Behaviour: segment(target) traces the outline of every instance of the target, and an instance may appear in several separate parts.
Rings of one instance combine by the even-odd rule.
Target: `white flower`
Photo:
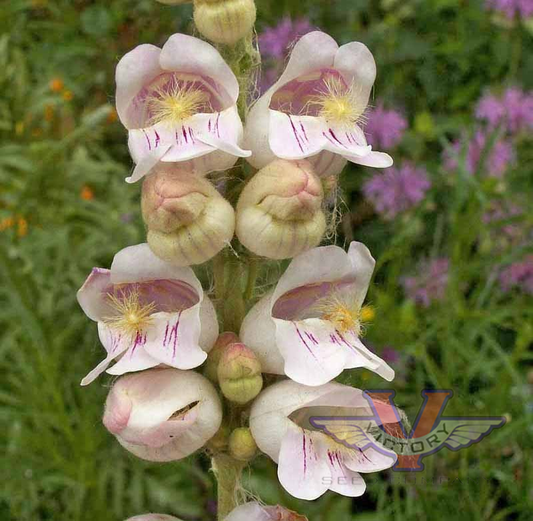
[[[107,352],[106,358],[82,380],[82,385],[88,385],[107,368],[112,361],[120,357],[117,363],[106,372],[115,375],[146,369],[164,364],[180,369],[190,369],[201,365],[205,360],[218,335],[218,324],[214,308],[209,298],[205,296],[201,285],[191,268],[176,267],[161,260],[152,253],[146,243],[126,248],[116,254],[110,270],[98,268],[94,269],[78,292],[78,301],[87,316],[97,322],[100,340]]]
[[[294,258],[274,289],[266,295],[252,308],[244,319],[240,333],[241,340],[257,354],[264,372],[285,375],[302,384],[314,386],[329,382],[345,369],[362,367],[372,370],[389,381],[394,378],[394,371],[382,360],[367,349],[359,338],[361,331],[361,309],[371,278],[375,263],[369,251],[362,243],[352,242],[347,253],[336,245],[314,248]]]
[[[372,54],[363,43],[353,42],[339,47],[335,41],[325,33],[317,31],[303,36],[293,48],[289,62],[282,76],[253,106],[247,118],[245,133],[245,145],[252,150],[253,154],[248,161],[259,170],[276,158],[292,160],[307,158],[313,165],[318,176],[327,176],[340,173],[348,160],[361,165],[384,168],[392,165],[392,157],[380,152],[373,152],[367,142],[362,128],[372,87],[376,76],[376,66]]]
[[[158,462],[179,460],[188,456],[205,445],[219,429],[222,419],[222,407],[216,390],[206,378],[196,372],[157,368],[125,376],[117,381],[108,395],[103,421],[104,425],[117,439],[122,446],[140,458]]]
[[[129,132],[129,147],[133,160],[137,165],[132,175],[127,181],[132,183],[140,179],[156,166],[159,161],[170,162],[190,161],[195,171],[205,173],[215,170],[225,170],[233,166],[239,157],[246,157],[251,154],[238,146],[242,136],[242,125],[236,105],[239,94],[239,86],[236,77],[215,48],[200,39],[181,34],[173,34],[161,49],[149,44],[140,45],[123,57],[118,64],[116,72],[116,105],[119,118]]]
[[[361,390],[335,383],[331,383],[317,387],[308,387],[288,380],[273,385],[261,393],[252,406],[250,421],[250,427],[259,449],[278,463],[278,477],[282,486],[296,498],[310,500],[318,498],[329,489],[345,496],[356,497],[364,493],[366,485],[359,473],[376,472],[390,467],[396,462],[396,455],[379,444],[368,432],[365,436],[365,442],[362,447],[356,443],[357,437],[349,438],[347,430],[344,434],[350,443],[343,443],[312,425],[315,417],[373,417],[374,413]],[[386,404],[378,404],[380,408],[379,418],[383,421],[394,423],[398,421],[391,407]]]

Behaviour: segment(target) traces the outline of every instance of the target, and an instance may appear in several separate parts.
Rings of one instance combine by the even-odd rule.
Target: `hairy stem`
[[[244,500],[241,484],[241,478],[242,472],[245,466],[245,463],[238,461],[226,454],[217,454],[212,459],[212,468],[217,480],[217,490],[218,494],[217,501],[217,520],[223,521],[228,515],[240,502]]]

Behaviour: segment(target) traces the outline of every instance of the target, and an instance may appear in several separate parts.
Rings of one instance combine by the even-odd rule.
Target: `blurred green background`
[[[377,278],[368,298],[376,314],[367,327],[366,340],[397,369],[396,402],[413,420],[421,404],[421,389],[453,389],[454,397],[446,410],[446,415],[506,415],[507,424],[476,446],[455,453],[445,449],[425,461],[426,471],[412,475],[389,472],[366,476],[368,492],[355,500],[328,493],[315,503],[292,500],[277,483],[275,465],[260,457],[246,477],[248,487],[268,503],[284,503],[315,521],[452,520],[533,520],[533,306],[533,276],[525,265],[511,288],[502,283],[501,270],[532,258],[533,128],[512,135],[516,158],[499,178],[485,175],[492,148],[503,132],[500,126],[489,133],[475,173],[468,173],[468,144],[482,124],[475,116],[477,103],[488,90],[497,94],[516,85],[528,93],[533,87],[533,21],[508,19],[488,9],[481,0],[257,0],[259,34],[285,17],[308,20],[343,43],[359,39],[371,48],[379,67],[374,97],[386,106],[398,108],[409,126],[390,151],[400,165],[407,160],[426,170],[432,186],[421,202],[392,218],[383,218],[363,195],[362,185],[375,173],[351,165],[342,176],[343,218],[336,241],[341,245],[354,238],[365,242],[378,260]],[[113,108],[115,66],[122,55],[140,43],[162,45],[173,31],[191,32],[192,6],[167,7],[152,0],[4,0],[0,7],[0,417],[0,519],[18,521],[119,521],[147,511],[169,513],[188,521],[213,519],[214,486],[206,457],[165,465],[142,463],[125,452],[99,422],[111,380],[108,376],[81,390],[79,380],[102,358],[95,328],[79,309],[74,295],[93,266],[109,266],[114,254],[125,246],[145,241],[140,211],[140,186],[123,182],[131,169],[124,131]],[[406,287],[405,277],[424,277],[424,260],[447,258],[448,270],[441,292],[426,304]],[[362,388],[384,388],[384,382],[361,369],[342,378]],[[501,210],[495,219],[485,218],[492,210],[518,207],[520,212]],[[455,169],[445,162],[446,153],[458,156]],[[280,67],[269,56],[264,63],[271,68]]]

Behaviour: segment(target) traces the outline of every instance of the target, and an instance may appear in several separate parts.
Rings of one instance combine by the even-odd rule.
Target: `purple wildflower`
[[[384,346],[381,352],[381,358],[390,364],[395,364],[399,362],[401,358],[401,356],[399,352],[395,349],[391,347],[387,346]]]
[[[409,277],[404,277],[401,282],[408,297],[415,301],[418,304],[425,307],[429,307],[431,303],[444,299],[449,277],[449,260],[446,258],[436,258],[432,260],[426,260],[421,263],[417,274]]]
[[[373,204],[377,212],[387,219],[392,219],[400,213],[404,212],[417,205],[423,198],[431,186],[431,183],[424,168],[417,167],[410,163],[406,163],[400,168],[392,168],[382,173],[377,173],[364,184],[363,189],[364,194]]]
[[[399,112],[393,109],[389,110],[385,109],[382,103],[379,103],[368,115],[368,121],[365,130],[369,141],[373,146],[386,149],[395,147],[402,139],[405,131],[408,125],[404,116]]]
[[[283,59],[287,54],[292,42],[307,33],[312,31],[313,28],[308,19],[302,18],[294,21],[289,17],[284,17],[276,26],[267,28],[259,35],[259,44],[261,52],[264,57],[268,57],[276,59]]]
[[[491,151],[489,152],[485,165],[489,176],[501,178],[508,168],[515,161],[515,151],[513,145],[507,141],[502,139],[495,142]],[[466,169],[471,175],[476,172],[483,154],[484,154],[487,141],[486,135],[479,130],[467,146]],[[459,156],[463,147],[463,143],[460,139],[452,145],[452,153],[446,151],[444,155],[446,169],[451,170],[457,169]]]
[[[509,88],[499,97],[489,93],[483,96],[479,102],[476,111],[476,115],[479,119],[487,121],[490,128],[494,128],[498,125],[502,124],[507,131],[514,134],[527,129],[533,129],[533,94],[525,92],[518,87]]]
[[[486,0],[486,4],[487,8],[500,12],[505,15],[509,19],[514,19],[515,17],[526,18],[533,16],[533,0]]]
[[[529,294],[533,295],[533,255],[528,255],[523,261],[512,264],[502,270],[500,274],[500,285],[503,291],[507,292],[514,288],[524,291]]]
[[[520,206],[516,205],[512,205],[505,207],[499,203],[494,203],[483,216],[483,222],[486,224],[496,223],[500,221],[504,221],[516,217],[523,216],[524,212]],[[520,242],[520,240],[524,238],[525,232],[524,227],[520,225],[522,223],[510,223],[502,226],[497,229],[494,234],[496,238],[503,238],[514,243]]]

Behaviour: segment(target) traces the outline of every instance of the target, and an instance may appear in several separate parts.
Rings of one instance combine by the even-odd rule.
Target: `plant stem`
[[[242,472],[245,466],[245,463],[238,461],[226,454],[218,454],[212,457],[212,466],[217,482],[217,490],[218,494],[217,503],[217,520],[223,521],[227,516],[239,503],[241,492],[241,478]]]

